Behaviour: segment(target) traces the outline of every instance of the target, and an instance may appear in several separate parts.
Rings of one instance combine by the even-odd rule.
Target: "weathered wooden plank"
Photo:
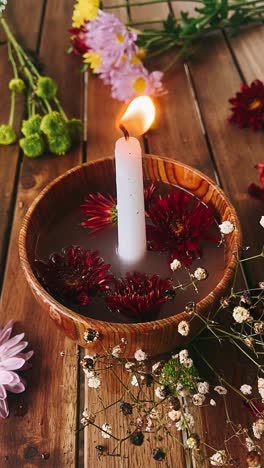
[[[253,166],[263,158],[263,151],[264,135],[260,132],[253,132],[248,129],[241,130],[226,121],[230,113],[228,100],[239,88],[241,80],[230,53],[221,34],[211,36],[210,41],[205,40],[201,49],[202,53],[193,57],[190,66],[194,81],[200,106],[208,135],[214,154],[216,164],[223,188],[230,197],[240,217],[246,245],[250,246],[252,255],[260,250],[262,244],[263,228],[258,224],[262,213],[262,207],[248,195],[247,190],[249,184],[256,179],[256,172]],[[261,261],[253,266],[249,265],[247,269],[254,283],[261,280],[263,271]]]
[[[16,145],[6,147],[0,146],[0,211],[0,285],[3,278],[5,260],[7,251],[7,244],[11,220],[13,212],[12,207],[16,176],[18,165],[19,151]],[[15,2],[11,0],[8,5],[5,15],[16,34],[18,38],[23,37],[23,44],[27,47],[35,50],[37,46],[38,31],[40,24],[42,9],[44,1],[25,0],[25,2]],[[0,61],[1,65],[0,70],[1,95],[0,106],[0,124],[8,122],[10,106],[10,95],[8,91],[8,83],[12,75],[12,69],[7,57],[7,46],[3,44],[0,48]],[[19,130],[19,122],[22,116],[23,108],[23,98],[20,97],[17,103],[15,129]],[[5,37],[1,30],[1,40],[5,40]],[[25,14],[25,11],[30,11],[32,14]]]
[[[256,26],[254,27],[248,28],[241,32],[237,37],[231,38],[229,40],[234,53],[238,63],[247,82],[249,83],[254,80],[257,79],[263,80],[264,70],[264,64],[263,59],[261,53],[263,45],[264,35],[264,26]]]
[[[261,228],[259,224],[261,210],[247,194],[247,187],[254,178],[254,164],[261,158],[263,143],[263,135],[251,132],[247,130],[241,131],[227,122],[229,111],[228,100],[239,87],[240,79],[238,72],[229,51],[221,34],[217,34],[204,41],[200,49],[200,53],[194,56],[190,63],[190,67],[204,123],[213,152],[216,166],[223,188],[230,198],[237,210],[242,224],[245,245],[251,245],[250,254],[259,251],[261,246]],[[210,361],[214,363],[216,369],[223,369],[228,377],[231,384],[238,388],[244,383],[253,384],[256,371],[236,352],[229,353],[228,349],[216,346],[211,348]],[[231,430],[231,425],[226,423],[226,417],[222,407],[215,409],[201,409],[200,430],[206,436],[207,444],[219,450],[222,446],[226,436],[224,430],[219,432],[219,427]],[[253,419],[244,408],[242,400],[229,391],[227,401],[231,420],[242,425],[243,428],[252,426]],[[245,450],[238,442],[238,438],[233,438],[229,446],[230,450],[240,462],[239,466],[246,467]],[[260,262],[255,266],[248,265],[247,272],[253,285],[262,278],[263,266]],[[235,369],[230,365],[231,361],[236,363]],[[218,424],[214,425],[217,419]]]
[[[77,379],[78,369],[77,346],[61,334],[39,308],[31,294],[19,265],[17,243],[20,226],[26,210],[39,192],[52,179],[83,160],[81,148],[77,149],[64,157],[46,156],[36,160],[24,159],[22,167],[15,214],[2,297],[2,322],[12,317],[19,322],[16,331],[24,330],[30,345],[36,353],[32,361],[33,367],[27,374],[29,385],[27,391],[13,400],[10,419],[1,422],[0,452],[2,461],[6,457],[5,466],[40,466],[42,454],[46,453],[48,457],[47,464],[51,467],[75,466],[76,446],[75,433],[77,402]],[[50,74],[58,81],[60,88],[60,97],[69,116],[79,116],[81,111],[82,79],[76,70],[79,62],[65,54],[67,44],[73,0],[48,0],[39,56],[46,66],[45,73]],[[23,408],[20,412],[23,416],[14,416],[21,404]],[[27,14],[29,22],[34,21],[29,8]],[[65,353],[64,357],[59,356],[61,351]]]

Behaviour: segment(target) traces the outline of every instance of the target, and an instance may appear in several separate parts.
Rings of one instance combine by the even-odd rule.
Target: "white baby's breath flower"
[[[216,401],[214,399],[210,399],[210,405],[212,406],[216,406]]]
[[[187,448],[192,449],[190,450],[195,449],[198,447],[198,443],[196,438],[191,436],[192,437],[190,437],[186,440],[186,444]]]
[[[238,323],[242,323],[247,320],[250,316],[250,312],[246,308],[239,306],[238,306],[234,308],[233,312],[233,316],[234,320]]]
[[[175,425],[178,431],[180,431],[187,428],[188,429],[189,429],[194,426],[194,420],[193,416],[189,413],[185,413],[183,418],[183,415],[180,420],[177,423],[176,421],[176,425]]]
[[[183,366],[189,369],[190,368],[193,366],[193,360],[190,358],[186,359],[183,363]]]
[[[249,385],[245,384],[240,387],[240,391],[245,395],[250,395],[252,392],[252,387]]]
[[[91,370],[84,368],[83,367],[83,371],[87,378],[88,379],[89,379],[95,376],[95,372]]]
[[[133,374],[131,381],[131,385],[134,386],[139,386],[139,383],[137,377],[134,375]]]
[[[200,394],[207,394],[209,391],[209,383],[205,381],[203,382],[199,382],[197,386],[197,389]]]
[[[192,398],[192,401],[195,406],[200,406],[204,403],[205,397],[206,399],[205,395],[204,395],[197,393],[198,394],[194,394]]]
[[[147,359],[147,355],[143,350],[139,349],[140,350],[137,350],[134,354],[135,359],[140,362],[141,361],[143,361]]]
[[[123,351],[122,350],[120,346],[121,345],[117,345],[114,347],[113,348],[111,353],[113,357],[118,358],[119,358],[120,354],[122,354]]]
[[[248,436],[245,440],[247,449],[249,452],[253,451],[257,448],[256,447],[253,440],[250,438]]]
[[[123,337],[121,339],[121,343],[125,344],[126,346],[127,342],[127,339]]]
[[[178,333],[183,336],[187,336],[189,333],[190,328],[188,322],[184,320],[182,320],[178,325]]]
[[[204,268],[198,267],[194,272],[194,277],[199,281],[204,280],[208,277],[208,273],[206,269]]]
[[[180,396],[184,397],[188,395],[189,393],[189,389],[185,387],[180,383],[177,383],[176,387],[176,391],[178,392]]]
[[[172,271],[176,271],[176,270],[181,268],[182,265],[180,261],[176,259],[175,259],[170,263],[170,267]]]
[[[134,364],[136,363],[132,362],[129,361],[125,363],[125,369],[130,372],[132,371],[132,368],[136,365]]]
[[[262,216],[260,220],[260,224],[264,229],[264,216]]]
[[[258,378],[258,391],[262,399],[263,401],[264,399],[264,378]]]
[[[83,360],[88,360],[89,359],[90,361],[90,358],[93,362],[95,358],[95,356],[87,355],[86,354],[83,358]]]
[[[178,421],[181,417],[181,412],[176,410],[170,410],[172,411],[168,412],[168,417],[173,421]]]
[[[234,230],[234,224],[229,221],[224,221],[223,223],[219,225],[219,228],[221,233],[226,235],[232,233]]]
[[[260,289],[264,289],[264,281],[260,281],[262,282],[259,282],[259,285]]]
[[[160,413],[154,408],[153,407],[150,413],[149,416],[151,419],[158,419],[160,417]]]
[[[217,386],[213,388],[215,389],[214,390],[219,394],[222,395],[226,395],[227,393],[227,389],[225,387],[221,386]]]
[[[259,418],[253,423],[252,427],[254,435],[259,440],[264,432],[264,420],[263,418]]]
[[[89,378],[88,381],[88,385],[90,388],[94,388],[96,389],[100,386],[101,382],[99,378],[92,376],[94,377]]]
[[[184,361],[189,358],[189,353],[187,349],[183,349],[185,350],[181,350],[179,353],[179,360],[182,365]]]
[[[155,389],[155,395],[158,397],[156,398],[163,399],[165,398],[164,390],[164,386],[160,386]]]
[[[107,439],[111,437],[112,432],[112,428],[110,424],[106,423],[105,422],[102,426],[102,429],[101,434],[103,438]]]
[[[218,451],[210,457],[210,461],[211,465],[216,466],[223,466],[226,464],[227,460],[227,456],[225,450],[220,450]]]

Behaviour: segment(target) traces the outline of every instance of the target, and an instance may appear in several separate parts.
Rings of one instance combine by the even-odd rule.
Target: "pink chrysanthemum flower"
[[[25,380],[17,374],[17,371],[25,370],[30,366],[27,362],[33,354],[33,351],[21,352],[28,346],[28,342],[23,340],[25,334],[23,333],[14,336],[10,338],[13,326],[13,321],[8,321],[2,329],[0,326],[0,417],[5,418],[9,415],[9,411],[7,401],[7,392],[20,393],[24,391],[26,386]]]
[[[136,33],[128,30],[116,16],[99,10],[98,15],[94,21],[90,21],[87,26],[86,42],[87,46],[97,53],[100,53],[102,57],[102,63],[104,67],[109,68],[113,66],[118,67],[124,59],[130,60],[138,49],[135,43],[137,37]]]
[[[111,83],[112,85],[112,96],[116,99],[122,101],[127,101],[139,95],[159,95],[163,93],[163,87],[161,81],[164,73],[157,71],[150,72],[142,65],[134,65],[126,63],[122,68],[112,75]]]

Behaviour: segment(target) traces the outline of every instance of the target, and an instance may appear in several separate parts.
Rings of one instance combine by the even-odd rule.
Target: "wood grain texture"
[[[7,146],[8,147],[1,146],[0,151],[0,216],[0,284],[4,271],[4,265],[6,256],[8,236],[12,217],[12,209],[14,190],[19,159],[19,150],[17,145]],[[36,51],[38,34],[42,10],[44,1],[26,0],[23,2],[16,2],[15,8],[15,2],[11,0],[9,3],[5,14],[12,28],[16,31],[17,37],[23,37],[23,45]],[[0,61],[1,65],[0,70],[1,95],[0,106],[0,124],[7,123],[9,118],[10,104],[10,94],[8,90],[8,83],[12,76],[12,67],[8,60],[7,49],[7,45],[0,45]],[[16,131],[19,132],[19,123],[23,115],[24,101],[23,97],[19,96],[17,100],[15,127]],[[31,15],[24,15],[26,10],[31,10]],[[1,30],[1,41],[6,39]],[[31,21],[34,16],[34,22]]]
[[[202,53],[196,55],[190,63],[190,67],[196,89],[198,100],[214,155],[215,161],[222,185],[226,193],[232,197],[233,203],[238,212],[241,222],[246,245],[250,245],[250,253],[253,255],[261,249],[263,237],[263,229],[259,224],[260,217],[263,213],[262,206],[248,195],[247,190],[250,183],[256,180],[256,173],[254,166],[257,162],[263,160],[263,152],[264,136],[263,132],[253,132],[248,129],[241,130],[226,121],[230,113],[228,99],[234,95],[239,88],[241,80],[230,53],[224,42],[223,36],[219,33],[210,37],[210,41],[204,40],[202,47]],[[261,262],[256,262],[252,268],[249,264],[247,270],[252,279],[252,284],[256,285],[256,281],[261,281],[263,274]]]
[[[50,467],[73,467],[75,463],[76,447],[75,427],[76,423],[78,362],[76,345],[58,333],[56,328],[39,313],[39,308],[29,290],[19,263],[17,242],[22,220],[28,207],[43,187],[52,179],[82,160],[81,149],[79,148],[64,157],[46,156],[36,160],[24,159],[19,180],[19,188],[2,297],[1,323],[13,317],[18,323],[16,331],[25,331],[28,340],[35,353],[32,362],[32,370],[28,371],[26,377],[29,383],[28,390],[13,400],[10,418],[1,422],[0,456],[7,467],[24,467],[39,466],[44,462]],[[73,0],[60,1],[48,0],[40,51],[41,60],[45,63],[45,73],[50,74],[59,81],[60,93],[65,109],[69,116],[79,116],[81,107],[81,76],[75,71],[78,66],[75,59],[64,54],[67,43]],[[25,14],[24,5],[21,10],[27,18],[29,22],[35,21],[29,9]],[[47,461],[42,461],[41,456],[45,451],[48,456]],[[64,357],[59,356],[61,351],[65,353]],[[20,406],[24,407],[19,411]]]

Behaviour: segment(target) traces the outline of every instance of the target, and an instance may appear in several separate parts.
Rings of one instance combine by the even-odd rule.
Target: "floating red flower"
[[[147,225],[147,229],[148,249],[161,252],[168,252],[170,262],[177,258],[180,261],[188,268],[194,259],[202,255],[202,250],[201,241],[205,240],[214,242],[216,243],[220,241],[220,236],[218,237],[209,232],[209,228],[214,222],[213,211],[199,201],[195,201],[193,197],[185,192],[179,191],[171,190],[166,197],[159,196],[149,208],[149,217],[153,225]]]
[[[80,224],[82,226],[88,228],[94,233],[106,227],[117,223],[117,218],[116,199],[112,195],[108,194],[105,196],[100,193],[94,194],[89,194],[89,197],[85,200],[84,204],[80,206],[81,212],[88,218]],[[148,209],[153,200],[156,189],[155,184],[151,183],[144,191],[145,205],[146,212],[146,216],[148,216]]]
[[[35,261],[35,268],[38,279],[49,292],[62,299],[68,298],[73,300],[80,305],[87,305],[90,301],[90,296],[95,295],[100,292],[108,290],[113,277],[109,273],[109,265],[104,263],[97,252],[92,252],[89,250],[84,250],[79,247],[68,246],[59,253],[55,253],[51,255],[47,263],[40,261]]]
[[[241,128],[245,127],[249,127],[255,130],[262,128],[264,124],[264,84],[259,80],[254,80],[250,86],[246,84],[241,84],[241,92],[238,92],[234,98],[229,99],[229,101],[232,105],[232,114],[229,118],[229,121],[237,124]]]
[[[71,34],[71,36],[72,52],[77,55],[83,55],[91,49],[86,45],[86,41],[85,40],[87,32],[86,28],[83,26],[79,28],[72,28],[68,30]]]
[[[248,186],[248,191],[251,196],[264,202],[264,163],[259,163],[255,166],[258,171],[260,175],[260,180],[261,186],[259,186],[254,183],[250,184],[249,188]]]
[[[149,277],[145,274],[137,272],[132,274],[127,273],[125,278],[115,279],[113,292],[109,292],[105,297],[105,301],[107,305],[111,310],[119,312],[136,319],[136,320],[145,321],[151,320],[159,312],[161,305],[172,297],[174,293],[172,283],[170,279],[161,279],[156,275]]]

